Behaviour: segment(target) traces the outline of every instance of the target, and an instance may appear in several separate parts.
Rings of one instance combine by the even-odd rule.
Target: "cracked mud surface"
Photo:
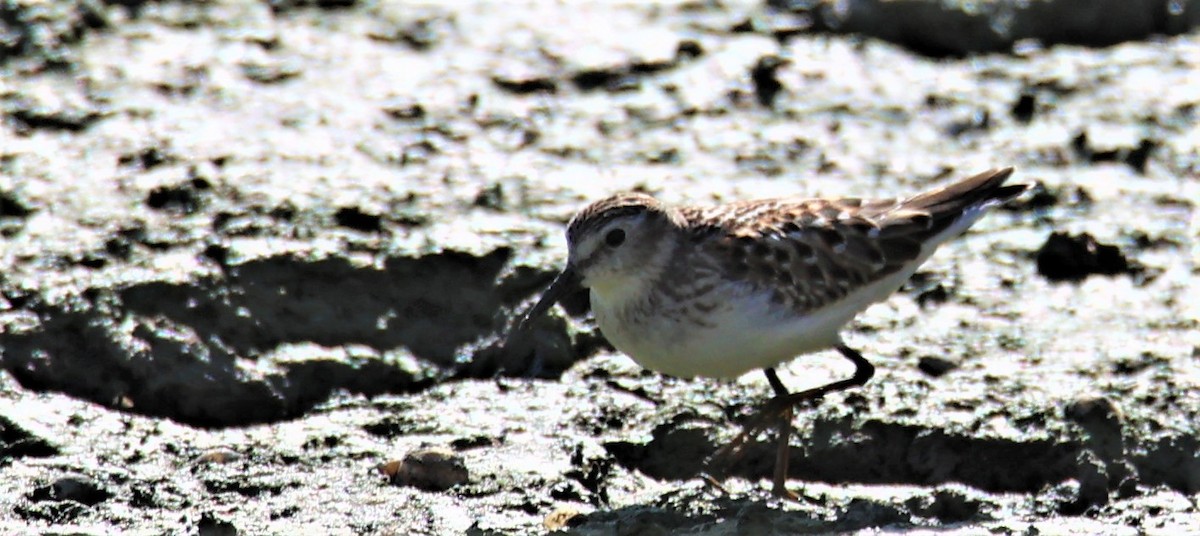
[[[934,528],[951,533],[1200,533],[1200,294],[1195,206],[1200,198],[1200,46],[1197,3],[1123,2],[1128,17],[1102,17],[1075,2],[950,3],[912,2],[627,5],[535,3],[516,11],[500,3],[447,7],[341,2],[13,2],[0,11],[0,360],[0,533],[405,534],[645,533],[778,534]],[[705,461],[771,391],[758,373],[730,382],[670,379],[644,370],[610,349],[589,318],[586,295],[570,297],[520,348],[502,345],[508,324],[547,285],[565,256],[563,224],[582,203],[617,190],[640,188],[670,202],[706,203],[776,195],[895,196],[1004,164],[1035,191],[979,223],[964,239],[944,246],[896,296],[860,315],[844,336],[878,367],[869,385],[797,411],[790,484],[803,500],[782,505],[765,494],[775,447],[769,436],[750,446],[719,493],[699,479]],[[793,390],[849,374],[837,355],[815,353],[779,370]]]

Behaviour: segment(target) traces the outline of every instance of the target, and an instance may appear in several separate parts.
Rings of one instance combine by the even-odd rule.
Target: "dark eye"
[[[614,248],[620,246],[625,241],[626,235],[622,229],[614,229],[609,231],[605,237],[605,241],[607,245]]]

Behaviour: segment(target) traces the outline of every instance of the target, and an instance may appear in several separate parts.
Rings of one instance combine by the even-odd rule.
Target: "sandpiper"
[[[793,405],[805,400],[867,383],[875,368],[856,351],[845,345],[838,331],[858,313],[895,292],[941,244],[961,234],[990,209],[1020,195],[1029,185],[1004,185],[1013,168],[988,170],[965,180],[907,198],[878,200],[779,198],[737,202],[715,206],[670,206],[640,192],[615,195],[587,206],[571,219],[567,231],[569,251],[566,267],[516,327],[521,331],[573,288],[587,287],[597,325],[612,345],[644,367],[672,376],[731,378],[762,368],[776,395],[735,443],[762,429],[767,421],[776,419],[779,432],[773,491],[776,495],[795,498],[786,488],[788,449]],[[790,393],[777,376],[775,367],[800,355],[834,348],[856,365],[853,377],[798,393]]]

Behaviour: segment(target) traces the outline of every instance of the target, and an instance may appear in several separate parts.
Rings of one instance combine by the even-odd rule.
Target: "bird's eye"
[[[625,241],[626,235],[622,229],[614,229],[609,231],[605,237],[605,241],[607,245],[614,248],[620,246]]]

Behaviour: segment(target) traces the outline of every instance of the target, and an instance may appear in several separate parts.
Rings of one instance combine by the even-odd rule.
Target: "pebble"
[[[389,477],[390,482],[395,485],[415,487],[429,491],[443,491],[468,481],[469,474],[462,457],[450,449],[438,447],[428,447],[409,452],[402,460],[394,460],[381,464],[376,468],[383,474]]]

